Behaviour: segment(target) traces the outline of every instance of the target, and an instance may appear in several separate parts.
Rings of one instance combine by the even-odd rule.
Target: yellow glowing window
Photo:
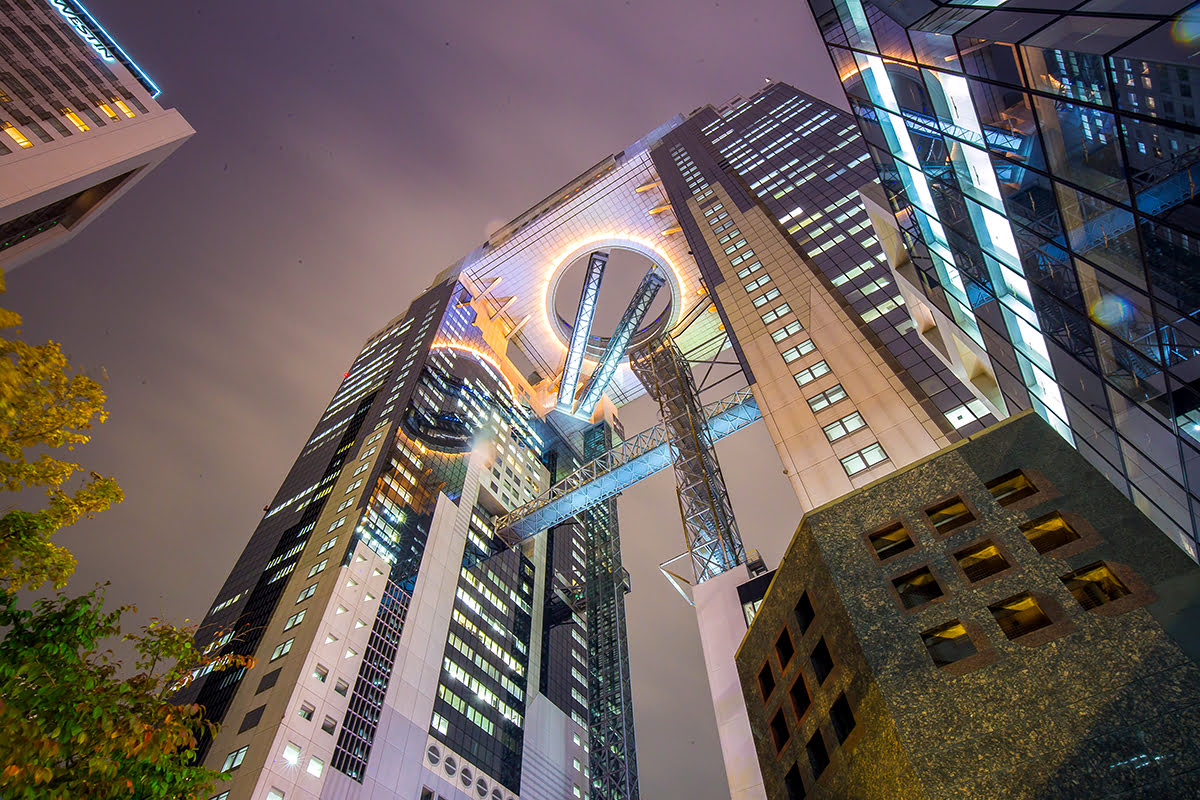
[[[3,127],[6,133],[22,148],[29,148],[33,146],[31,142],[16,128],[9,123],[3,123]]]
[[[999,573],[1011,566],[991,541],[985,541],[979,544],[961,551],[954,556],[969,582],[975,582]]]
[[[77,128],[81,132],[86,132],[90,129],[75,112],[71,111],[70,109],[64,108],[62,112],[66,118],[70,120]]]
[[[962,623],[956,619],[926,631],[920,635],[936,667],[945,666],[975,655],[978,651]]]
[[[134,112],[126,105],[124,101],[120,100],[114,100],[114,104],[127,116],[125,117],[131,118],[135,116]]]
[[[943,596],[942,587],[926,566],[912,572],[894,579],[892,583],[896,590],[904,607],[908,609],[916,608]]]
[[[973,522],[975,518],[963,501],[958,498],[954,498],[926,510],[927,516],[939,534],[945,534],[963,525]]]
[[[109,105],[100,102],[99,106],[110,119],[115,120],[119,119],[117,115]]]
[[[1090,610],[1130,594],[1128,587],[1102,562],[1097,562],[1065,575],[1061,579],[1071,593],[1085,610]]]
[[[1011,641],[1027,634],[1051,625],[1051,621],[1032,595],[1028,593],[1021,593],[988,607],[999,626]]]
[[[1036,493],[1037,489],[1022,472],[1018,471],[999,477],[986,485],[988,489],[999,505],[1009,505]]]
[[[1039,553],[1044,554],[1077,540],[1081,537],[1067,522],[1060,514],[1054,512],[1025,524],[1021,526],[1021,531]]]
[[[915,545],[911,537],[902,524],[897,523],[884,529],[868,535],[869,542],[880,560],[884,560],[913,548]]]

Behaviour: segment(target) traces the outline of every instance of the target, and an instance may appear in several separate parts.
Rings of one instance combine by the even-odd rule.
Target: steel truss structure
[[[630,589],[628,572],[622,566],[616,499],[610,498],[585,508],[578,516],[584,526],[587,551],[585,583],[587,621],[590,797],[606,800],[638,800],[639,794],[625,606],[624,596]],[[612,450],[613,432],[611,426],[602,422],[584,432],[584,458],[599,456]]]
[[[495,530],[511,544],[562,522],[595,504],[615,496],[628,487],[671,465],[673,456],[669,446],[670,436],[666,427],[660,424],[622,441],[576,469],[533,500],[494,520]],[[750,389],[741,389],[700,409],[706,428],[706,440],[715,442],[759,420],[762,416]]]
[[[578,382],[598,301],[599,292],[609,254],[601,251],[591,253],[572,330],[556,404],[559,411],[571,413]]]
[[[605,349],[596,368],[585,385],[575,414],[584,417],[589,417],[615,373],[633,336],[637,331],[650,308],[658,292],[668,280],[653,266],[642,279]]]
[[[746,554],[735,522],[704,409],[701,405],[689,363],[669,336],[663,336],[630,353],[630,363],[635,373],[658,403],[676,478],[677,494],[688,551],[691,557],[696,582],[700,583],[746,561]]]

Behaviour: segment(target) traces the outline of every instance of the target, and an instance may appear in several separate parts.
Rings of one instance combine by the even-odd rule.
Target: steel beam
[[[605,252],[597,251],[591,254],[581,292],[577,313],[573,325],[563,373],[559,389],[556,406],[559,410],[569,414],[572,410],[579,377],[597,305],[600,287],[609,255]]]
[[[629,438],[578,468],[553,486],[524,505],[494,520],[495,530],[511,544],[555,525],[594,505],[610,498],[647,477],[671,465],[672,459],[666,427],[659,425]],[[761,415],[750,389],[743,389],[703,407],[709,438],[715,442],[759,420]]]
[[[661,287],[666,283],[666,278],[659,272],[657,267],[652,267],[645,275],[625,311],[596,368],[585,386],[576,411],[577,416],[588,417],[616,372],[621,359],[625,357],[628,344],[640,326]]]

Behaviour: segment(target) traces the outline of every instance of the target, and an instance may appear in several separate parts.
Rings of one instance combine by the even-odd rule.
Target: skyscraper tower
[[[158,105],[159,88],[78,0],[6,0],[0,3],[0,268],[10,269],[69,239],[168,156],[194,132],[178,112]]]

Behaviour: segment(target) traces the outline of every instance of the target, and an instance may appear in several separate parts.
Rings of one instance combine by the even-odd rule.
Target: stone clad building
[[[1200,575],[1195,564],[1040,418],[1028,411],[807,514],[760,604],[736,658],[768,796],[784,798],[1194,798],[1200,795]]]

